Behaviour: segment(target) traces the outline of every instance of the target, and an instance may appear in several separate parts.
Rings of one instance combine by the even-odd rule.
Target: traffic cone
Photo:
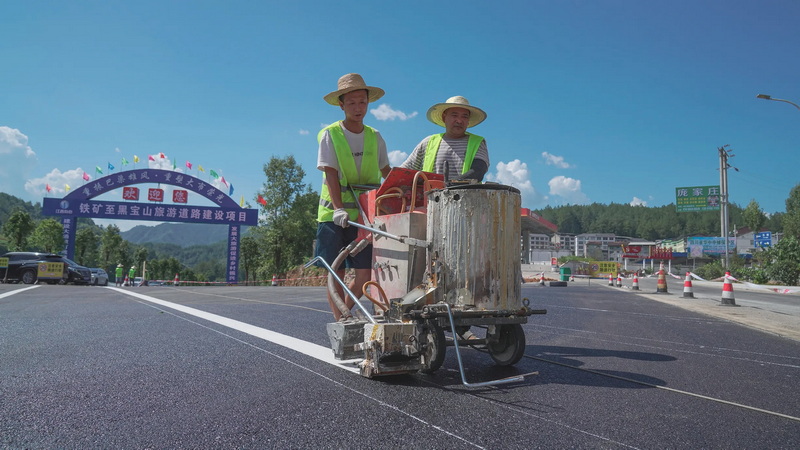
[[[574,275],[571,275],[570,278],[571,279],[568,281],[573,282],[575,281]]]
[[[123,287],[126,286],[128,286],[129,280],[128,276],[126,274],[123,282]]]
[[[622,279],[621,274],[618,273],[617,276],[616,286],[618,287],[622,287]]]
[[[656,293],[668,293],[667,285],[666,280],[665,274],[663,268],[663,262],[661,267],[662,267],[659,271],[657,279],[657,289]]]
[[[684,283],[683,293],[683,297],[686,298],[694,298],[691,277],[690,272],[687,271]]]
[[[721,304],[724,306],[736,306],[732,284],[730,278],[730,272],[726,272],[724,279],[723,289],[722,294],[722,300]]]
[[[610,286],[614,286],[614,281],[613,274],[609,274],[609,281],[608,285]]]
[[[174,286],[178,286],[179,284],[179,277],[178,273],[175,274],[174,283],[173,281]]]
[[[277,278],[275,274],[274,273],[271,281],[271,285],[273,286],[277,286],[278,285]]]
[[[544,272],[542,272],[540,278],[539,286],[545,286],[545,281]]]
[[[640,290],[639,288],[638,275],[635,274],[633,280],[631,289],[634,290]]]

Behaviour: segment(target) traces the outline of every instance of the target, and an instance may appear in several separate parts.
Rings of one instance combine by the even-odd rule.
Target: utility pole
[[[730,145],[725,145],[718,148],[720,160],[720,203],[721,225],[721,233],[724,243],[725,250],[724,265],[725,269],[729,269],[729,253],[728,224],[729,221],[728,210],[729,199],[728,190],[727,169],[732,166],[728,163],[728,158],[736,156],[727,149]],[[737,167],[733,167],[737,171]]]

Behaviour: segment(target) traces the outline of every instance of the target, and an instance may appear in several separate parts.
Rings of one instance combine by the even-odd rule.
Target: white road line
[[[1,294],[0,295],[0,299],[3,298],[23,292],[28,290],[40,287],[39,285],[35,285],[26,288],[18,289]]]
[[[332,349],[286,335],[218,315],[206,312],[193,308],[169,302],[128,290],[114,287],[107,288],[153,303],[194,316],[259,338],[304,354],[321,361],[354,373],[359,373],[358,368],[353,364],[355,360],[335,360]]]

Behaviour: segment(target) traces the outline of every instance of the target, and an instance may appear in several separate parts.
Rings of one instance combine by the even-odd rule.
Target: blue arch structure
[[[228,283],[238,283],[238,273],[239,245],[241,225],[253,226],[258,224],[258,210],[241,207],[225,193],[204,180],[183,173],[167,170],[145,168],[114,173],[89,182],[61,198],[43,198],[43,215],[60,217],[64,230],[67,258],[73,259],[77,221],[77,217],[124,220],[134,220],[168,222],[182,222],[228,225],[228,248],[226,278]],[[196,206],[178,203],[165,204],[163,201],[142,203],[137,200],[129,201],[96,201],[91,199],[113,190],[137,184],[161,184],[170,185],[193,191],[211,201],[216,206]]]

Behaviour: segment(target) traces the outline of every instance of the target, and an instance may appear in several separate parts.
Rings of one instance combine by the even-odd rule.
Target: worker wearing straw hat
[[[416,147],[401,167],[446,175],[446,179],[474,179],[481,182],[489,167],[489,160],[486,142],[483,137],[467,132],[467,128],[472,128],[485,120],[487,115],[483,110],[469,104],[468,100],[461,96],[453,96],[442,103],[438,103],[429,108],[427,115],[428,120],[445,128],[445,133],[431,135],[423,139]],[[449,173],[445,174],[445,163],[447,163]]]
[[[378,185],[390,170],[386,145],[379,132],[363,123],[370,104],[385,95],[382,89],[367,85],[360,74],[350,73],[339,78],[336,90],[323,97],[327,103],[342,108],[345,118],[321,129],[318,135],[318,169],[324,173],[319,206],[316,256],[321,256],[329,265],[333,263],[341,250],[357,238],[358,229],[348,226],[348,220],[355,222],[358,218],[357,200],[350,189],[350,185]],[[346,257],[345,267],[355,269],[355,279],[349,287],[356,297],[361,297],[363,284],[371,279],[371,245],[355,255]],[[341,318],[341,313],[328,294],[334,316],[337,321]],[[342,288],[337,285],[340,297],[345,298],[346,305],[352,308],[354,304],[351,298],[343,296]],[[343,279],[345,270],[340,268],[338,275]]]

